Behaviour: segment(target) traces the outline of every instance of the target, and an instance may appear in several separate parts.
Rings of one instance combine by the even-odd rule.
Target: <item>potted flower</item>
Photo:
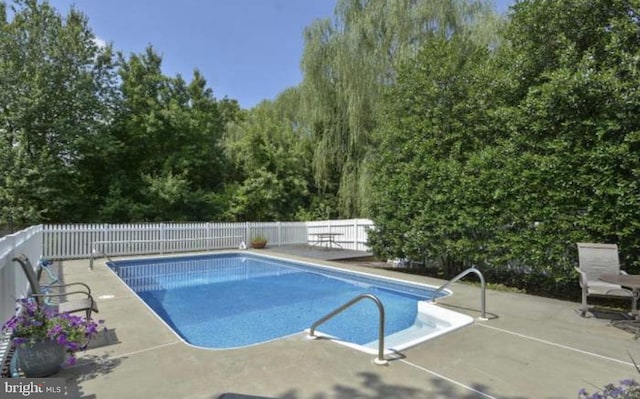
[[[267,238],[261,235],[260,235],[252,237],[250,242],[252,248],[261,249],[265,247],[267,243]]]
[[[16,315],[9,319],[2,327],[2,333],[10,332],[16,348],[18,365],[26,377],[43,377],[57,373],[64,361],[68,353],[68,364],[74,364],[76,360],[75,353],[84,349],[89,341],[98,331],[98,326],[104,321],[95,322],[84,317],[76,316],[66,313],[60,313],[48,306],[40,305],[32,298],[19,299],[20,306]]]

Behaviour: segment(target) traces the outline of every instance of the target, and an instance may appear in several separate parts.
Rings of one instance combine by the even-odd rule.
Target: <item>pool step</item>
[[[385,345],[386,349],[398,350],[395,347],[406,346],[407,343],[415,341],[423,342],[423,338],[431,333],[434,329],[434,327],[414,324],[414,325],[406,329],[385,337]],[[376,349],[378,345],[378,340],[362,345],[368,348]]]
[[[385,349],[388,351],[401,351],[419,344],[435,337],[457,329],[472,323],[474,318],[458,313],[450,311],[428,302],[418,302],[418,312],[414,324],[408,328],[392,334],[385,336]],[[378,339],[363,345],[365,348],[375,350],[378,345]]]

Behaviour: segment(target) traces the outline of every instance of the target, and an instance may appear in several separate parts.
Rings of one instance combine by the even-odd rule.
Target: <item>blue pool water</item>
[[[385,280],[324,267],[320,267],[242,253],[231,254],[133,260],[110,262],[110,266],[139,296],[153,310],[184,339],[193,345],[211,348],[231,348],[255,344],[302,332],[323,316],[361,293],[371,293],[377,296],[384,305],[386,319],[385,330],[387,335],[411,327],[416,319],[418,301],[432,298],[433,289],[393,280]],[[372,301],[362,301],[319,327],[319,331],[346,341],[361,345],[377,340],[378,309]]]

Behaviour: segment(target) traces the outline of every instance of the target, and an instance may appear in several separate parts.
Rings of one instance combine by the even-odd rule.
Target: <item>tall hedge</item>
[[[640,18],[631,1],[573,0],[562,1],[521,1],[513,8],[499,48],[483,49],[463,35],[447,35],[426,44],[415,59],[405,64],[388,96],[390,106],[385,109],[383,126],[377,132],[381,150],[371,169],[375,171],[372,194],[375,205],[372,212],[377,228],[371,239],[375,251],[384,256],[405,257],[413,260],[437,262],[448,275],[474,263],[489,270],[516,270],[530,276],[543,276],[558,283],[576,280],[572,270],[576,262],[576,241],[614,242],[620,245],[623,263],[631,271],[640,269],[640,140]]]

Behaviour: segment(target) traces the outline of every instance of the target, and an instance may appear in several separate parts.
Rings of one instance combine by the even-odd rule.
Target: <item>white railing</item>
[[[17,299],[23,297],[27,294],[28,284],[27,278],[18,264],[11,259],[20,253],[25,253],[33,262],[38,261],[42,253],[42,237],[43,225],[34,226],[13,234],[0,238],[0,324],[9,319],[15,312]]]
[[[336,220],[301,222],[284,222],[210,223],[166,223],[45,225],[43,229],[43,253],[45,257],[56,259],[71,259],[88,258],[96,251],[110,256],[199,251],[234,248],[238,248],[242,242],[248,245],[251,237],[262,236],[266,238],[270,246],[314,243],[314,233],[338,233],[334,240],[341,248],[362,251],[367,251],[367,230],[373,226],[373,221],[365,219],[352,219],[350,220]]]
[[[44,245],[43,250],[46,257],[57,259],[68,259],[89,258],[94,251],[114,256],[126,255],[200,251],[230,248],[237,248],[245,238],[245,224],[234,223],[142,223],[138,224],[86,224],[64,225],[44,225]]]

